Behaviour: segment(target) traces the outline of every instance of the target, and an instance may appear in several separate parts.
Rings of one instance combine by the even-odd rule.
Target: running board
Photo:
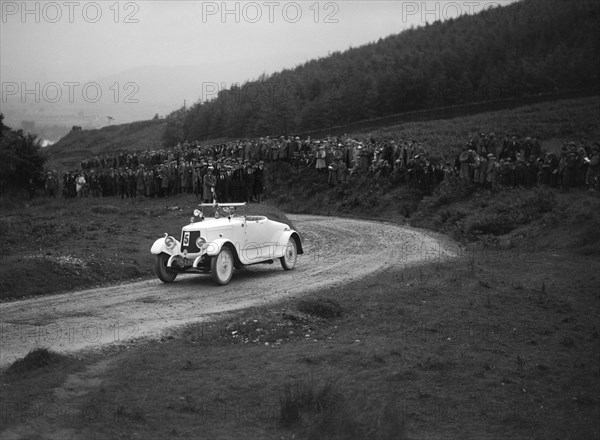
[[[275,261],[271,259],[269,260],[262,261],[254,263],[253,263],[242,265],[243,266],[248,266],[262,264],[273,264],[274,262]]]

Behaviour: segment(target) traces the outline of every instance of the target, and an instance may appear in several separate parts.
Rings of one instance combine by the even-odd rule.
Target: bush
[[[493,236],[503,235],[513,230],[516,226],[515,222],[506,213],[502,214],[492,214],[494,213],[474,217],[468,220],[465,225],[465,233],[472,237],[483,234],[488,235],[495,235]]]
[[[548,213],[552,211],[556,203],[556,200],[553,192],[547,188],[535,188],[532,195],[525,200],[522,205],[523,208],[528,208],[540,214]]]
[[[426,211],[432,211],[442,206],[450,204],[467,198],[475,192],[476,188],[474,184],[465,181],[456,176],[449,176],[440,183],[431,196],[423,199],[423,209]]]
[[[30,186],[29,182],[30,178],[34,186],[38,186],[44,182],[44,178],[43,167],[46,161],[46,157],[41,148],[39,140],[36,140],[36,136],[24,133],[23,130],[13,130],[3,123],[4,118],[3,114],[0,114],[0,172],[3,181],[6,187],[2,186],[0,190],[4,191],[4,189],[19,190]]]
[[[326,319],[329,319],[341,316],[342,308],[336,301],[329,299],[309,299],[305,300],[301,300],[298,304],[298,311],[314,316]]]
[[[50,365],[58,363],[67,357],[65,356],[45,348],[37,348],[32,350],[24,357],[15,361],[14,363],[10,365],[7,371],[10,373],[24,373],[46,367]]]

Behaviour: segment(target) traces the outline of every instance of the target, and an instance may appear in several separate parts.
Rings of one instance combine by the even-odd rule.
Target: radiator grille
[[[200,248],[196,245],[196,241],[200,236],[200,231],[182,231],[181,240],[181,249],[182,251],[186,250],[189,253],[200,253]]]

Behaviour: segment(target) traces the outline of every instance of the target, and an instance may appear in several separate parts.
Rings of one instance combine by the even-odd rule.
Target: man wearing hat
[[[128,198],[127,189],[127,173],[126,169],[121,168],[118,174],[119,174],[118,180],[119,182],[119,191],[118,193],[121,199],[123,199],[127,196]]]
[[[234,163],[232,172],[231,183],[231,191],[234,202],[241,202],[243,199],[243,189],[245,186],[245,175],[241,159],[239,159]]]
[[[146,195],[145,186],[144,172],[143,165],[139,165],[135,173],[136,189],[136,194],[138,198],[142,198]]]
[[[229,197],[230,189],[230,180],[228,177],[226,168],[228,166],[221,166],[222,161],[217,163],[218,166],[215,171],[216,182],[216,186],[215,188],[217,196],[217,201],[221,203],[225,203],[230,201],[230,195]]]
[[[203,180],[201,163],[194,161],[192,168],[192,189],[197,201],[200,193],[203,192]]]
[[[479,135],[479,141],[475,143],[475,149],[476,153],[480,156],[484,156],[484,158],[487,154],[487,143],[488,141],[486,133],[482,132]]]
[[[244,201],[249,202],[254,202],[254,185],[255,181],[254,176],[254,168],[251,164],[250,161],[246,161],[245,172],[245,186]]]
[[[338,174],[338,162],[334,159],[331,163],[328,168],[329,171],[328,176],[328,183],[330,186],[334,186],[337,182]]]
[[[160,191],[159,196],[161,197],[168,196],[169,194],[169,185],[170,181],[169,176],[169,169],[167,165],[167,161],[165,161],[165,163],[160,169],[159,175],[160,179]]]
[[[321,179],[321,174],[325,173],[326,167],[326,154],[325,146],[323,145],[319,145],[316,155],[316,167],[319,177],[319,182]]]
[[[576,185],[577,159],[577,149],[575,143],[571,142],[568,149],[566,150],[566,154],[561,158],[562,180],[562,185],[563,189],[567,189]]]
[[[176,161],[171,160],[168,165],[166,173],[168,180],[168,192],[170,196],[176,194],[176,180],[178,175]],[[172,151],[168,154],[172,157]]]
[[[535,185],[537,181],[538,166],[537,159],[532,153],[527,160],[525,164],[525,187],[531,187]]]
[[[209,203],[214,201],[216,197],[215,192],[216,178],[213,172],[214,168],[211,166],[209,166],[206,175],[204,176],[203,187],[203,199],[204,203]]]
[[[487,175],[488,159],[488,155],[486,154],[480,156],[479,173],[479,178],[477,182],[475,182],[481,186],[486,186],[487,182]]]
[[[48,172],[47,175],[45,182],[45,186],[46,192],[48,197],[55,198],[56,198],[57,194],[58,186],[58,182],[54,176],[52,172]]]
[[[492,188],[496,188],[498,180],[498,174],[500,166],[496,159],[495,155],[489,152],[488,157],[488,161],[486,171],[486,182],[487,186]]]
[[[490,162],[490,160],[494,158],[494,155],[491,153],[489,153],[484,156],[481,156],[480,160],[479,171],[479,185],[483,186],[487,186],[487,179],[488,169]]]
[[[519,152],[516,155],[516,160],[513,165],[514,183],[515,186],[525,186],[527,169],[526,168],[525,157],[523,153]]]
[[[481,155],[478,155],[475,151],[473,155],[473,160],[471,165],[472,169],[472,182],[476,184],[480,184],[480,175],[482,159],[483,159]]]
[[[262,203],[262,198],[264,191],[264,161],[261,160],[255,168],[253,174],[254,179],[254,183],[253,192],[256,198],[258,203]]]
[[[127,197],[134,198],[136,198],[137,184],[136,180],[136,176],[132,168],[127,168]]]
[[[575,182],[576,186],[581,187],[586,185],[586,179],[588,172],[590,160],[582,141],[582,145],[577,150],[577,161],[576,159]]]
[[[155,195],[155,183],[154,170],[151,168],[147,168],[144,172],[144,180],[145,196],[148,198],[153,198]]]
[[[587,172],[586,179],[586,183],[590,190],[595,190],[597,191],[600,187],[600,143],[596,142],[591,150],[589,161],[589,166]]]
[[[458,157],[459,169],[459,178],[465,181],[470,181],[470,172],[469,165],[471,161],[472,156],[471,154],[471,150],[467,150],[467,147],[463,147],[462,151]]]

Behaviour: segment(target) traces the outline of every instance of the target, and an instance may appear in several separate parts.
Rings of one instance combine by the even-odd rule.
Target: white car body
[[[155,241],[150,251],[157,256],[155,269],[158,277],[164,282],[172,282],[178,273],[198,271],[204,273],[211,272],[214,281],[220,284],[226,284],[230,281],[233,270],[242,266],[263,263],[272,263],[278,258],[285,269],[289,270],[294,267],[297,254],[303,254],[300,235],[286,224],[270,220],[264,216],[236,215],[236,210],[247,207],[245,203],[232,203],[228,204],[201,204],[202,208],[215,208],[216,216],[205,219],[200,211],[196,210],[192,222],[182,228],[180,239],[168,235]],[[220,215],[219,208],[225,213]]]

